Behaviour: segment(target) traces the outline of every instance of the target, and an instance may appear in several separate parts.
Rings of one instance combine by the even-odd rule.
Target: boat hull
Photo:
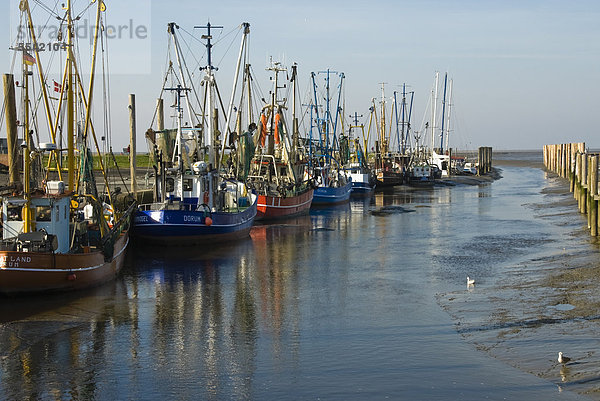
[[[345,186],[339,187],[317,187],[314,191],[312,206],[323,206],[334,205],[349,202],[350,195],[352,190],[352,183],[349,181]]]
[[[399,172],[388,171],[384,171],[377,174],[377,187],[389,187],[403,184],[404,180],[404,176],[403,173]]]
[[[428,187],[432,187],[436,181],[432,178],[428,177],[411,177],[408,182],[408,185],[412,187],[419,187],[423,188]]]
[[[256,220],[265,220],[280,219],[297,216],[308,212],[312,203],[314,190],[313,189],[309,189],[293,197],[277,197],[262,195],[258,195]]]
[[[352,189],[351,196],[354,197],[366,197],[370,195],[374,192],[375,188],[375,186],[371,186],[368,182],[358,182],[352,181]]]
[[[219,242],[242,238],[248,236],[257,213],[257,202],[255,197],[254,204],[241,211],[233,213],[223,212],[210,212],[211,224],[207,224],[204,211],[198,210],[138,210],[134,217],[133,230],[132,234],[136,239],[147,243],[171,245],[190,245],[201,243]]]
[[[118,275],[124,263],[125,252],[129,243],[129,234],[125,232],[119,236],[115,242],[113,250],[113,256],[110,261],[106,261],[102,252],[98,251],[76,254],[62,254],[42,252],[32,252],[0,251],[0,293],[5,294],[32,293],[75,290],[93,287],[112,280]]]

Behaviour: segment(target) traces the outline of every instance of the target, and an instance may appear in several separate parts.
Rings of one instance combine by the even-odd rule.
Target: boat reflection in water
[[[116,282],[87,293],[77,293],[68,298],[63,295],[52,298],[19,301],[19,308],[7,299],[0,300],[3,310],[0,334],[0,399],[18,399],[31,394],[37,399],[54,398],[64,393],[79,399],[104,399],[135,398],[148,395],[154,399],[197,399],[198,393],[209,399],[247,399],[253,391],[254,374],[261,358],[267,358],[270,364],[297,364],[299,326],[301,322],[299,273],[308,268],[315,249],[297,244],[333,235],[334,230],[343,231],[349,219],[337,220],[338,209],[332,209],[315,216],[307,215],[285,220],[281,224],[256,226],[248,239],[238,243],[200,251],[185,247],[166,252],[138,244],[128,257],[126,272]],[[342,213],[349,215],[348,203]]]

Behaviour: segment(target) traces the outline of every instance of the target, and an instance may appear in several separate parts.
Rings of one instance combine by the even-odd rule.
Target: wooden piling
[[[157,130],[159,131],[163,131],[164,129],[164,102],[162,98],[158,98],[157,101]]]
[[[580,180],[582,189],[581,194],[581,207],[582,205],[581,213],[587,213],[587,196],[588,188],[587,184],[588,166],[588,155],[584,153],[582,156],[582,168]]]
[[[586,186],[586,211],[588,223],[588,229],[591,229],[591,200],[592,196],[591,185],[591,161],[593,156],[589,154],[586,154],[586,160],[587,160],[586,164],[588,167],[586,170],[587,173],[585,178]]]
[[[598,236],[598,168],[598,160],[599,156],[597,154],[592,156],[591,155],[590,168],[590,207],[589,211],[590,219],[590,232],[593,237]]]
[[[130,150],[129,154],[130,158],[130,169],[131,191],[136,199],[137,197],[137,190],[136,167],[136,122],[135,99],[135,94],[129,94],[129,110],[130,132]]]
[[[19,173],[19,153],[17,143],[17,115],[15,99],[15,91],[14,76],[11,74],[4,74],[3,78],[4,92],[7,133],[8,158],[9,176],[9,185],[16,185],[20,182]]]

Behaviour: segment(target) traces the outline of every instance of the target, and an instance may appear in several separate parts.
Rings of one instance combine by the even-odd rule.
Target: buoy
[[[68,280],[71,281],[75,281],[77,277],[75,273],[70,273],[67,277]]]
[[[212,224],[212,219],[210,217],[206,217],[205,220],[205,225],[207,226],[211,226]]]

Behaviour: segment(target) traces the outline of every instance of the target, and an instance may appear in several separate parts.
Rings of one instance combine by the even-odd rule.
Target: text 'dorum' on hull
[[[257,212],[256,197],[254,203],[243,210],[234,213],[224,212],[212,212],[200,210],[147,210],[139,209],[134,217],[134,228],[133,235],[137,238],[149,243],[175,244],[186,245],[200,243],[220,242],[247,237],[251,228]]]

